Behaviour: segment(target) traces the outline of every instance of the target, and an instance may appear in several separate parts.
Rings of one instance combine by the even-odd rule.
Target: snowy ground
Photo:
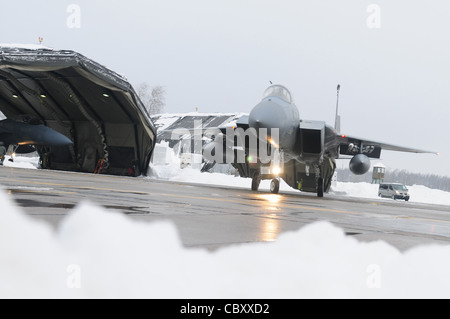
[[[347,235],[340,229],[326,222],[315,223],[295,232],[282,234],[275,242],[237,245],[211,252],[201,249],[187,249],[183,247],[174,225],[167,223],[138,223],[119,213],[108,212],[90,203],[85,203],[74,210],[56,231],[46,224],[26,216],[13,203],[4,190],[0,192],[0,200],[3,204],[0,215],[0,298],[198,298],[449,298],[450,246],[429,246],[415,248],[403,253],[384,242],[362,243]],[[181,170],[175,165],[165,165],[152,168],[152,178],[203,183],[217,183],[248,188],[249,182],[232,176],[201,174],[192,169]],[[373,185],[338,183],[335,192],[343,192],[351,196],[376,196]],[[428,201],[431,196],[443,203],[449,202],[449,195],[414,185],[411,189],[412,199]],[[282,185],[282,190],[291,191],[286,185]]]
[[[38,167],[39,159],[38,157],[34,157],[16,156],[14,160],[14,162],[9,161],[12,157],[7,155],[6,157],[5,155],[4,166],[7,167],[23,168],[28,169],[35,169]]]

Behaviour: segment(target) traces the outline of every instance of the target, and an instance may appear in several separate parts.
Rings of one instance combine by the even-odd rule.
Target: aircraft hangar
[[[135,175],[146,174],[156,140],[156,129],[148,113],[131,85],[123,76],[76,52],[67,50],[57,50],[40,47],[32,47],[4,46],[0,45],[0,110],[6,118],[33,124],[43,124],[65,135],[73,141],[72,146],[58,147],[36,147],[45,168],[59,170],[105,173],[115,175]]]

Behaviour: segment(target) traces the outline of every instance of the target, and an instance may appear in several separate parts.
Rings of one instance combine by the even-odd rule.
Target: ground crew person
[[[3,164],[6,152],[6,149],[3,142],[0,142],[0,166],[4,165]]]

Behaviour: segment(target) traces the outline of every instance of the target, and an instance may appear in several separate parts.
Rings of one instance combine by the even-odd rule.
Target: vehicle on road
[[[379,189],[378,196],[384,198],[400,199],[407,201],[409,201],[410,197],[409,192],[406,186],[402,184],[398,183],[383,183],[379,185]]]

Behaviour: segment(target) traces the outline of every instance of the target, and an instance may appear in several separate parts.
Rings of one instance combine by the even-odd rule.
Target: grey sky
[[[39,37],[43,37],[46,46],[77,51],[125,75],[133,85],[143,82],[165,86],[167,94],[166,112],[189,112],[198,107],[201,112],[248,112],[259,101],[264,90],[271,81],[285,85],[291,90],[302,117],[334,123],[336,84],[341,83],[340,108],[343,133],[396,144],[442,152],[440,156],[383,152],[383,163],[389,167],[450,176],[450,143],[447,139],[450,116],[450,43],[448,39],[450,1],[372,1],[354,0],[342,1],[330,0],[288,1],[247,0],[113,1],[60,1],[3,1],[0,22],[0,43],[37,43]],[[380,28],[369,28],[367,22],[374,12],[366,12],[370,4],[376,4],[380,9]],[[80,7],[80,28],[71,28],[67,21],[73,12],[66,12],[71,3]]]

